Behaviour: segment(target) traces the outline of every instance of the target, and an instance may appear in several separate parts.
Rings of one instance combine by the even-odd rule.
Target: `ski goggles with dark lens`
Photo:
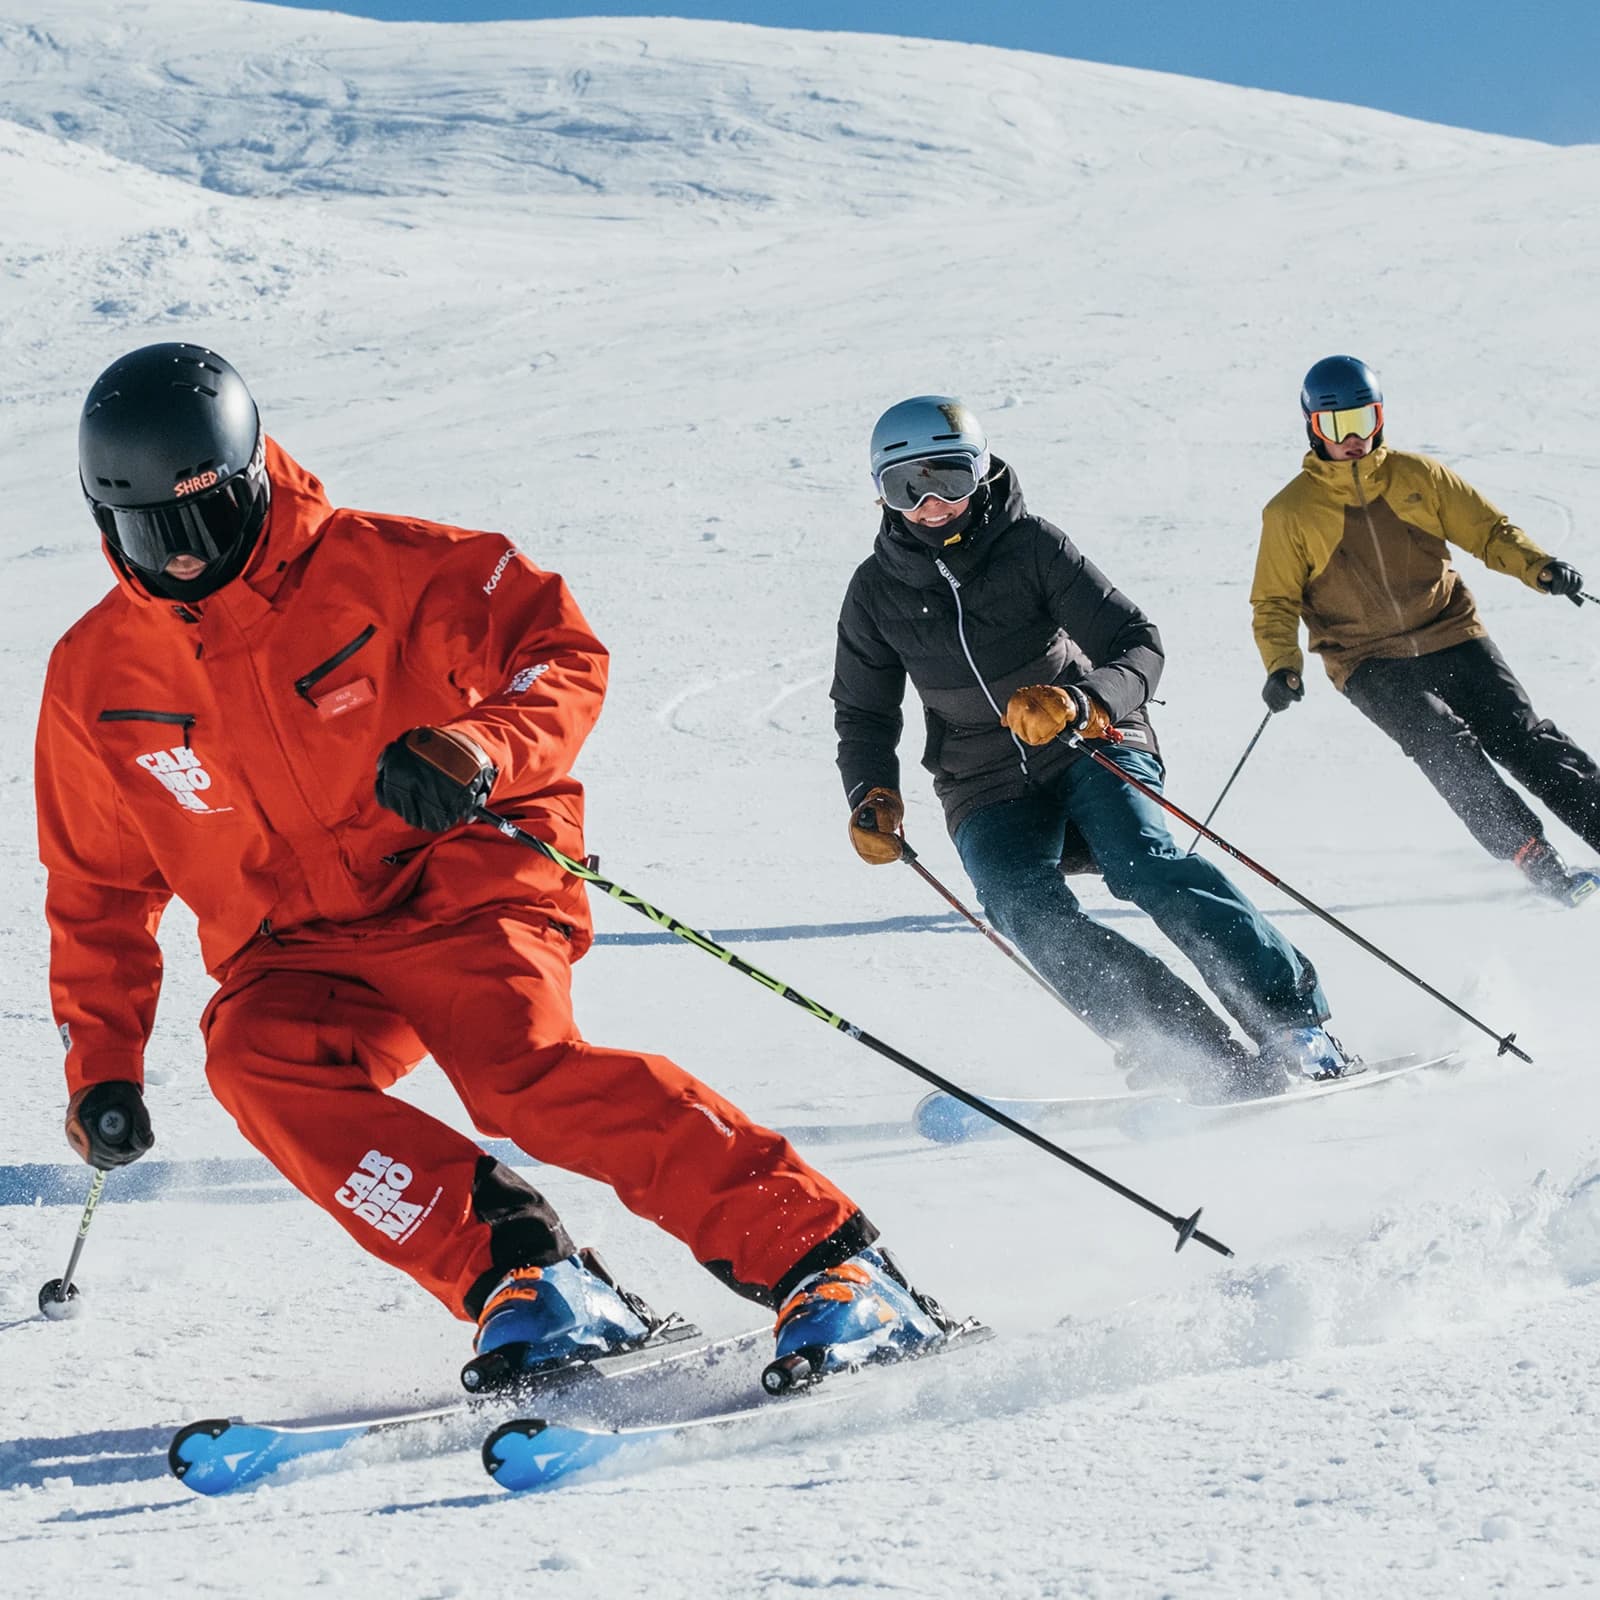
[[[1314,433],[1326,443],[1340,444],[1353,435],[1362,440],[1373,438],[1383,425],[1383,407],[1381,401],[1353,408],[1315,411],[1310,415],[1310,423]]]
[[[270,491],[263,457],[260,452],[244,472],[180,499],[155,506],[124,508],[89,499],[95,519],[105,537],[127,562],[144,572],[159,573],[174,556],[191,556],[209,562],[229,556],[264,515]]]
[[[962,453],[930,456],[892,463],[875,474],[875,483],[884,504],[898,511],[914,510],[926,498],[932,497],[948,503],[958,503],[975,493],[985,469],[985,458]]]

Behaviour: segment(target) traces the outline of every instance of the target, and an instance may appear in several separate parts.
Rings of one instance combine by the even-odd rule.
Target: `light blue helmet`
[[[989,463],[988,442],[981,422],[960,400],[948,396],[922,395],[901,401],[884,412],[872,430],[870,451],[871,471],[874,481],[885,467],[901,461],[946,454],[967,454],[973,459],[979,481],[987,474]]]

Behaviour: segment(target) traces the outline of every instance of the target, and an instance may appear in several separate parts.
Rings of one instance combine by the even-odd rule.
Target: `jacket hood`
[[[898,514],[885,507],[874,545],[874,556],[893,576],[918,588],[945,584],[935,561],[942,561],[960,579],[964,579],[986,561],[997,539],[1027,514],[1016,473],[1004,462],[994,457],[992,469],[976,493],[973,514],[958,542],[936,550],[917,538]]]
[[[247,586],[264,598],[270,598],[283,571],[314,541],[333,509],[319,479],[300,465],[269,436],[266,441],[266,464],[271,487],[271,502],[265,522],[246,565],[236,577],[206,598],[187,603],[187,609],[197,612],[216,598]],[[102,549],[123,595],[137,605],[173,607],[184,603],[150,592],[103,537]]]

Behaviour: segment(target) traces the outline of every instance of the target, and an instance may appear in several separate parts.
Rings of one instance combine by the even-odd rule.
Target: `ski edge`
[[[781,1416],[786,1409],[808,1410],[815,1406],[849,1402],[855,1391],[848,1381],[872,1372],[906,1369],[994,1339],[995,1330],[973,1317],[957,1325],[946,1339],[919,1356],[859,1366],[817,1376],[804,1386],[775,1395],[758,1388],[746,1403],[704,1415],[609,1427],[567,1423],[539,1416],[513,1417],[497,1425],[484,1439],[481,1453],[485,1471],[500,1487],[517,1494],[546,1490],[626,1449],[663,1442],[695,1432],[725,1428]]]

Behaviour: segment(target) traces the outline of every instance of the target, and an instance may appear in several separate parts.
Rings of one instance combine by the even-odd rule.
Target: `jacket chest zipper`
[[[191,744],[191,732],[197,721],[195,714],[139,709],[102,710],[97,719],[101,722],[115,723],[122,722],[142,722],[180,726],[183,731],[184,748],[189,748]]]
[[[1003,714],[996,703],[987,683],[977,666],[969,646],[964,627],[964,610],[960,594],[961,584],[943,560],[935,557],[935,566],[949,586],[955,603],[958,638],[965,658],[974,677],[999,721],[1003,721]],[[1017,751],[1022,771],[1026,778],[1030,775],[1026,749],[1016,734],[1008,729],[1008,733]]]
[[[1352,480],[1372,544],[1379,577],[1391,606],[1396,624],[1402,633],[1406,632],[1406,620],[1390,579],[1384,559],[1378,533],[1371,515],[1370,507],[1359,478],[1358,463],[1352,460],[1351,467]]]
[[[340,667],[368,643],[376,631],[375,624],[369,624],[357,636],[333,655],[294,681],[295,692],[312,704],[317,704],[311,692],[317,683]]]

